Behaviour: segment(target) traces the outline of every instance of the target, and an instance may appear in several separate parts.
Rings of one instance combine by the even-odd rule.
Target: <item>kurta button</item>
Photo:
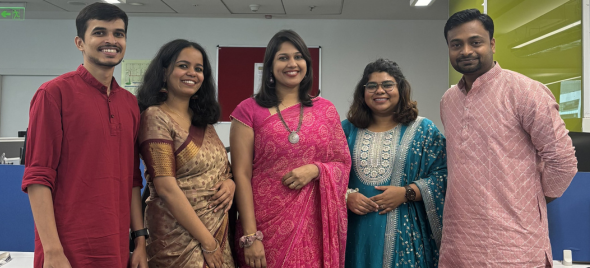
[[[111,118],[114,118],[114,115],[111,115]]]
[[[109,104],[111,101],[109,98],[108,100]]]

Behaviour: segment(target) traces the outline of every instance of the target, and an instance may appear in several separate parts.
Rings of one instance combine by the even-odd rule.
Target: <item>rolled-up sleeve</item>
[[[27,187],[34,184],[38,184],[47,186],[53,191],[56,183],[57,171],[61,153],[63,134],[60,103],[42,86],[36,93],[31,102],[27,138],[25,162],[25,170],[21,187],[24,192],[27,192]]]
[[[521,101],[521,121],[524,129],[529,133],[532,142],[543,162],[544,166],[541,177],[543,190],[545,196],[555,198],[561,196],[570,184],[577,171],[577,160],[575,156],[575,151],[564,122],[559,115],[559,107],[549,89],[537,82],[534,82],[524,95],[525,98]]]

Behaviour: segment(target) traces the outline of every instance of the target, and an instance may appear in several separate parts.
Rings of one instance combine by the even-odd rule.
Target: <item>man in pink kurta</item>
[[[521,74],[503,69],[493,59],[495,44],[493,37],[493,22],[490,17],[475,10],[466,10],[454,14],[447,22],[445,29],[451,63],[455,69],[464,75],[460,82],[446,92],[441,101],[441,115],[447,139],[448,167],[448,185],[443,220],[443,232],[439,265],[443,268],[482,267],[551,267],[552,259],[548,231],[546,198],[557,198],[563,194],[577,171],[575,153],[554,97],[546,86]]]

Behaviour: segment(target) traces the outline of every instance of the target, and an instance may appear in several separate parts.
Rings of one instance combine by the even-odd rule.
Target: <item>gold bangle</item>
[[[248,237],[256,235],[256,232],[253,233],[248,235],[243,236],[245,237]]]

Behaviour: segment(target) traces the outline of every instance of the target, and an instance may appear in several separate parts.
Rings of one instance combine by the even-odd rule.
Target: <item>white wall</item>
[[[12,75],[8,76],[4,76],[1,82],[3,88],[5,89],[3,93],[2,100],[0,100],[0,137],[16,137],[18,132],[26,130],[28,126],[28,114],[30,102],[38,87],[44,82],[55,78],[55,76],[21,76]]]
[[[282,29],[293,29],[301,35],[309,46],[322,46],[322,95],[335,104],[342,118],[344,119],[352,97],[353,88],[359,79],[366,64],[380,57],[388,58],[398,62],[413,88],[413,98],[418,101],[420,115],[428,117],[442,129],[439,113],[439,101],[448,83],[448,54],[443,35],[444,21],[360,20],[222,19],[200,18],[161,18],[131,17],[129,23],[126,59],[151,59],[163,43],[176,38],[183,38],[195,41],[203,45],[212,59],[212,68],[216,68],[215,58],[217,45],[234,45],[265,46],[274,33]],[[24,21],[3,21],[0,30],[0,36],[10,36],[3,39],[1,45],[4,52],[0,64],[0,75],[56,75],[73,70],[82,62],[82,56],[74,46],[75,26],[73,20],[26,20]],[[228,124],[220,124],[217,128],[222,141],[228,145]],[[21,116],[27,117],[29,103],[21,103],[22,107]],[[121,70],[118,66],[115,71],[115,77],[119,80]],[[6,91],[17,90],[4,88],[3,96],[7,96]]]

